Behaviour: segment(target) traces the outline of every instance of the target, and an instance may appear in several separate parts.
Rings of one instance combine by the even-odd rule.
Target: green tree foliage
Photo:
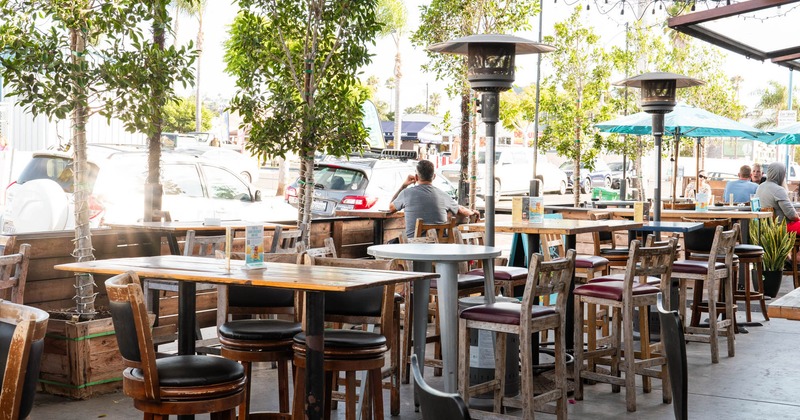
[[[532,84],[521,89],[516,89],[501,93],[500,108],[500,121],[506,129],[522,132],[525,137],[533,128],[536,109],[535,96],[536,86]]]
[[[774,80],[768,81],[768,87],[758,91],[757,93],[760,97],[758,104],[756,106],[756,115],[758,120],[755,126],[762,129],[767,129],[777,126],[778,111],[787,109],[788,103],[788,87]],[[798,103],[795,96],[793,94],[793,104],[792,109],[797,109]]]
[[[89,221],[89,187],[86,153],[86,122],[91,115],[116,116],[124,120],[126,129],[156,136],[161,131],[161,107],[172,92],[171,87],[175,82],[190,80],[190,76],[182,70],[192,58],[184,49],[163,49],[163,32],[169,29],[165,0],[156,0],[146,3],[130,0],[111,2],[84,0],[66,2],[7,0],[0,3],[0,13],[4,18],[0,30],[0,61],[3,76],[10,90],[8,96],[15,96],[18,104],[30,113],[61,119],[69,116],[71,123],[71,149],[73,153],[75,177],[75,256],[78,261],[94,260]],[[90,275],[79,275],[76,279],[76,292],[77,313],[86,319],[94,316],[94,283]],[[153,42],[148,41],[145,30],[153,27]]]
[[[251,127],[248,149],[262,156],[283,157],[289,152],[296,152],[302,159],[300,175],[303,187],[299,190],[300,209],[298,222],[310,223],[314,181],[313,174],[313,157],[317,150],[334,155],[345,155],[364,146],[367,133],[362,121],[362,103],[367,97],[367,90],[358,88],[358,69],[371,62],[367,44],[372,43],[381,27],[375,18],[376,2],[372,0],[333,1],[311,0],[300,2],[285,0],[239,0],[240,12],[231,27],[225,58],[228,72],[237,79],[237,91],[230,108],[239,112],[244,122]]]
[[[541,110],[547,114],[546,125],[540,145],[544,149],[555,148],[560,155],[569,158],[575,166],[573,187],[576,207],[580,200],[580,188],[582,177],[580,171],[581,161],[592,170],[596,158],[601,149],[596,143],[601,137],[594,132],[593,123],[607,119],[611,114],[611,107],[602,100],[609,88],[609,79],[611,72],[610,59],[599,44],[599,37],[591,27],[585,26],[581,19],[582,6],[577,6],[567,20],[555,24],[555,35],[545,37],[545,42],[556,46],[555,51],[545,55],[545,60],[550,60],[553,68],[552,75],[545,78],[542,91]]]
[[[192,97],[188,98],[180,98],[175,101],[168,102],[164,109],[164,121],[163,130],[167,132],[174,132],[183,133],[195,131],[196,126],[195,115],[195,99]],[[201,111],[201,131],[209,131],[212,126],[212,120],[214,117],[214,112],[204,105]]]
[[[430,45],[474,34],[511,33],[530,28],[529,20],[539,12],[539,2],[531,0],[432,0],[429,5],[421,6],[420,26],[412,35],[411,44],[423,49]],[[460,155],[461,163],[461,179],[458,186],[460,204],[467,204],[467,192],[469,188],[469,150],[471,102],[469,83],[466,78],[467,69],[465,57],[427,51],[428,63],[423,66],[424,71],[435,73],[437,80],[450,80],[446,91],[450,97],[459,96],[461,100],[461,117],[459,122],[461,143]]]

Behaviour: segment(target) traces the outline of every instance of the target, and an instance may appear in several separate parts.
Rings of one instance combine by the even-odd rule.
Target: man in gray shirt
[[[455,215],[469,216],[478,213],[460,205],[443,191],[431,184],[435,176],[433,163],[427,160],[420,160],[416,167],[416,174],[408,176],[400,188],[395,194],[389,207],[390,212],[405,210],[406,237],[413,237],[415,233],[416,219],[421,218],[426,223],[446,223],[448,219],[448,213]],[[412,188],[407,188],[415,184]]]

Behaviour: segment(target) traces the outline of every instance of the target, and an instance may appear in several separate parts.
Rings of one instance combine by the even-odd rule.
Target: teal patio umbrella
[[[782,127],[773,129],[769,129],[767,134],[763,137],[768,143],[776,145],[795,145],[800,144],[800,122]]]
[[[765,142],[769,142],[772,137],[766,137],[767,133],[759,129],[713,113],[706,110],[685,104],[677,104],[672,112],[665,114],[664,129],[664,135],[671,135],[675,140],[676,150],[680,137],[692,137],[696,138],[711,137],[737,137]],[[602,132],[636,135],[648,135],[652,133],[652,115],[645,112],[640,112],[632,115],[625,116],[609,121],[595,124],[595,128]],[[677,158],[675,162],[674,174],[677,174]],[[675,196],[675,183],[673,183],[673,199]],[[699,141],[698,143],[698,160],[699,158]],[[674,154],[677,157],[677,149]]]

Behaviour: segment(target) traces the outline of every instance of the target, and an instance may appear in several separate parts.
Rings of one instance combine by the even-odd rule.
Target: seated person
[[[767,180],[758,187],[756,194],[760,200],[761,208],[768,207],[773,208],[778,221],[787,220],[787,231],[800,232],[800,218],[789,199],[786,188],[784,186],[786,171],[784,164],[780,162],[769,163],[767,174]]]
[[[726,184],[722,198],[724,202],[729,202],[732,193],[734,203],[745,203],[750,201],[750,195],[755,194],[755,193],[759,185],[751,181],[751,168],[747,165],[742,165],[738,173],[739,180],[730,181]]]
[[[760,185],[761,184],[766,181],[766,176],[763,175],[762,166],[758,163],[754,163],[752,167],[751,180],[753,182]]]
[[[427,160],[420,160],[416,167],[416,174],[408,176],[392,199],[389,209],[391,213],[404,209],[405,215],[406,237],[414,237],[417,218],[422,218],[425,223],[446,223],[448,219],[448,212],[453,215],[468,216],[478,213],[463,206],[459,206],[454,199],[438,188],[431,184],[435,176],[435,171],[433,163]],[[407,187],[416,184],[412,189]]]

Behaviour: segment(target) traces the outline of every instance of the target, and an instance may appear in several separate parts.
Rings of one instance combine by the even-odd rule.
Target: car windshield
[[[322,189],[339,191],[350,190],[356,190],[365,188],[367,183],[365,173],[354,169],[334,166],[319,166],[315,171],[314,176],[315,188]]]
[[[33,180],[42,179],[49,179],[59,184],[64,191],[68,193],[74,193],[74,172],[72,159],[59,156],[35,156],[31,161],[24,169],[20,175],[17,182],[20,184]],[[89,190],[92,191],[97,176],[98,170],[96,165],[89,163]]]
[[[613,162],[608,165],[610,170],[613,171],[622,171],[623,169],[622,162]]]

